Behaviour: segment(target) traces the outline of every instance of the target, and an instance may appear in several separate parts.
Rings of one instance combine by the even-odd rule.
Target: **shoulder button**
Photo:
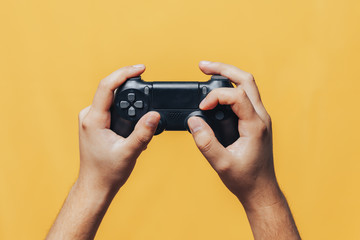
[[[213,75],[211,78],[211,80],[226,80],[229,79],[221,75]]]

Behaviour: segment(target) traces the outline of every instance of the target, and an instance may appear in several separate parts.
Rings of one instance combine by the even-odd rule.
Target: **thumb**
[[[148,144],[152,138],[155,132],[160,119],[160,114],[156,112],[149,112],[143,116],[138,122],[135,127],[132,133],[126,138],[129,148],[132,152],[140,154],[146,148]]]
[[[196,144],[200,151],[209,162],[216,171],[220,161],[224,158],[227,153],[227,151],[220,143],[215,136],[214,133],[210,127],[205,121],[198,117],[191,117],[188,121],[188,125],[192,134]]]

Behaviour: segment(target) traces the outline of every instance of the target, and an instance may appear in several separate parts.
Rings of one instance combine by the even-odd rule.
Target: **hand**
[[[272,145],[272,139],[271,120],[263,105],[256,85],[253,76],[233,66],[221,63],[202,61],[199,68],[206,74],[220,74],[228,78],[236,84],[237,88],[221,88],[211,91],[201,103],[199,107],[203,110],[213,109],[217,104],[230,105],[233,111],[239,117],[238,128],[240,138],[225,149],[217,140],[212,130],[201,118],[191,117],[188,121],[189,128],[199,149],[215,170],[229,190],[235,194],[243,205],[253,232],[254,239],[294,239],[299,240],[300,236],[291,213],[289,206],[278,185],[274,171]]]
[[[137,158],[151,140],[160,119],[160,115],[155,112],[149,112],[140,119],[131,135],[126,138],[121,137],[109,129],[111,116],[109,110],[113,101],[114,91],[117,88],[128,78],[140,75],[145,69],[145,65],[135,65],[122,68],[114,72],[100,82],[91,106],[82,110],[79,115],[80,166],[79,179],[82,183],[94,189],[103,190],[114,190],[115,192],[125,183],[133,169]]]
[[[233,66],[216,62],[205,62],[200,62],[200,69],[206,74],[220,74],[230,79],[238,87],[234,88],[221,88],[211,91],[207,96],[200,104],[201,110],[209,110],[214,108],[217,104],[230,105],[233,111],[239,117],[238,128],[233,131],[239,131],[240,138],[231,145],[225,148],[219,143],[210,127],[201,118],[195,117],[190,118],[188,122],[191,132],[199,149],[215,170],[219,175],[224,184],[238,197],[245,207],[250,207],[254,204],[259,204],[264,206],[270,205],[279,200],[278,196],[279,190],[274,171],[273,161],[272,142],[271,120],[262,103],[260,97],[256,84],[252,75]],[[274,193],[269,196],[262,197],[270,191]]]
[[[126,181],[133,169],[137,158],[146,147],[153,135],[155,131],[160,118],[159,114],[154,112],[150,112],[143,116],[138,122],[133,132],[126,138],[121,137],[110,130],[110,114],[109,110],[113,101],[114,91],[119,86],[128,78],[140,75],[145,69],[145,65],[135,65],[122,68],[116,71],[101,81],[96,92],[92,105],[86,108],[80,112],[79,117],[80,165],[79,177],[70,191],[66,200],[59,214],[49,232],[46,239],[93,239],[100,224],[113,198],[119,189]]]

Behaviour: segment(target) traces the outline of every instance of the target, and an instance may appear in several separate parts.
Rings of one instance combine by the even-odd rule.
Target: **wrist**
[[[246,212],[251,211],[255,211],[261,209],[268,208],[280,204],[284,203],[284,197],[280,188],[275,178],[274,179],[261,181],[258,178],[258,184],[254,187],[245,193],[239,194],[237,196],[239,200],[242,204]]]
[[[279,187],[275,178],[275,182],[270,182],[264,187],[256,189],[253,193],[245,198],[239,198],[244,208],[250,224],[255,239],[301,239],[285,197]]]
[[[71,189],[65,202],[57,218],[46,239],[93,239],[100,224],[102,219],[106,212],[110,204],[113,197],[113,192],[106,190],[108,189],[95,188],[89,185],[90,184],[79,177]]]
[[[96,181],[94,180],[96,179],[91,180],[83,178],[84,177],[79,176],[74,185],[71,191],[75,194],[79,196],[83,199],[84,203],[93,206],[98,206],[99,208],[106,207],[109,205],[116,194],[118,190],[118,188],[112,188],[109,186],[104,185]]]

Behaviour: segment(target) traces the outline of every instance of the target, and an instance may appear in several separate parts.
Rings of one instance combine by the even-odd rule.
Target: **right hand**
[[[196,117],[192,117],[187,121],[196,144],[201,152],[206,158],[228,188],[232,192],[236,195],[245,207],[250,208],[255,205],[267,206],[275,203],[281,200],[281,192],[278,186],[275,175],[273,162],[272,139],[271,120],[262,103],[256,84],[252,75],[233,66],[217,62],[208,62],[204,61],[199,64],[201,70],[206,74],[219,74],[228,78],[238,86],[235,88],[221,88],[211,91],[207,96],[200,104],[201,110],[209,110],[214,108],[217,104],[230,105],[233,111],[239,117],[238,128],[240,138],[228,147],[224,148],[216,138],[211,128],[200,118]]]

